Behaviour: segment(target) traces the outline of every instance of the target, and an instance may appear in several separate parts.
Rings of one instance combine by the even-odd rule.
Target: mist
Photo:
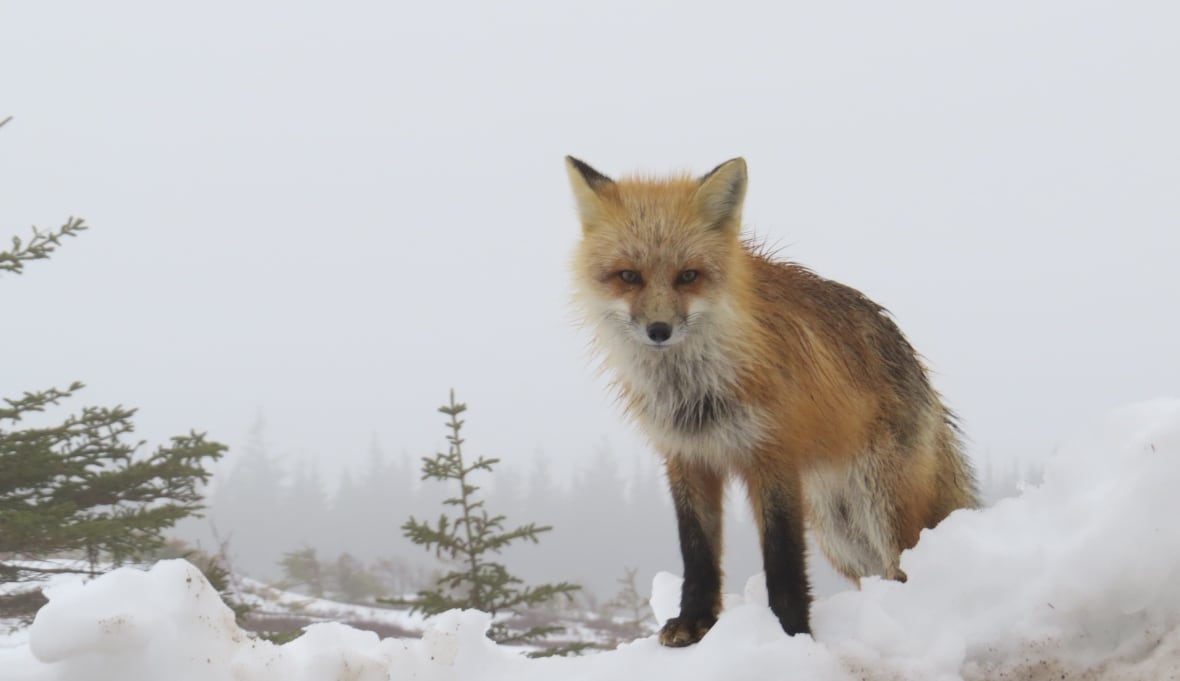
[[[561,160],[571,153],[609,174],[707,169],[739,154],[750,164],[746,227],[788,258],[859,289],[888,308],[934,372],[934,384],[961,418],[978,468],[1031,470],[1066,434],[1117,404],[1175,394],[1180,377],[1179,295],[1180,93],[1174,85],[1180,8],[1170,3],[910,3],[875,6],[838,3],[381,3],[212,2],[187,7],[144,2],[27,2],[0,10],[0,118],[14,117],[0,132],[0,235],[20,235],[82,215],[93,228],[20,277],[3,277],[4,396],[84,380],[83,403],[137,405],[138,435],[153,443],[194,428],[232,446],[210,487],[210,500],[239,471],[262,419],[272,478],[253,482],[259,500],[290,493],[302,468],[330,513],[341,486],[362,480],[375,455],[418,506],[370,510],[367,534],[323,544],[322,551],[371,556],[408,553],[397,541],[403,512],[437,513],[417,481],[417,461],[446,445],[437,408],[452,387],[471,409],[467,437],[474,451],[504,459],[504,471],[524,481],[547,465],[551,493],[506,509],[512,520],[553,522],[553,536],[519,556],[536,579],[566,579],[560,552],[591,546],[602,561],[584,578],[603,588],[641,557],[645,570],[679,569],[673,522],[650,447],[621,414],[570,312],[568,260],[579,234]],[[290,551],[312,540],[310,528],[262,503],[250,509]],[[222,517],[209,514],[252,570],[264,573],[276,558],[248,557],[247,519]],[[558,493],[592,472],[617,485],[621,507]],[[756,558],[736,503],[728,546]],[[573,533],[577,517],[601,517],[593,537]],[[755,564],[728,568],[739,581]]]

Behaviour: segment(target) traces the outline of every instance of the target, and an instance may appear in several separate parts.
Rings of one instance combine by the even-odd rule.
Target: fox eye
[[[618,276],[624,283],[633,285],[641,283],[641,276],[637,271],[631,270],[621,270],[618,274]]]
[[[699,277],[699,271],[692,269],[683,270],[677,277],[676,282],[678,284],[688,284],[693,282]]]

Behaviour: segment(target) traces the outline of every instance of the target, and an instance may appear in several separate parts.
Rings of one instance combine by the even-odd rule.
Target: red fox
[[[680,614],[664,623],[658,638],[667,647],[696,644],[715,623],[720,609],[723,487],[730,475],[744,481],[759,529],[770,606],[787,634],[809,633],[810,588],[805,568],[804,521],[814,530],[820,547],[838,571],[855,581],[870,574],[905,582],[898,555],[954,510],[978,505],[975,477],[962,449],[954,416],[931,386],[922,362],[886,311],[855,289],[823,278],[798,265],[772,260],[757,244],[741,239],[741,215],[747,184],[747,165],[741,157],[725,162],[699,179],[686,175],[662,179],[630,177],[615,181],[573,157],[565,158],[583,232],[574,260],[575,300],[595,336],[596,347],[628,410],[663,457],[677,516],[684,571]]]

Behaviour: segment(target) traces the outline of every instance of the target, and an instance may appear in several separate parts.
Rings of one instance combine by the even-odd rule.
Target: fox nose
[[[672,336],[672,326],[665,322],[655,322],[647,325],[647,334],[650,339],[655,342],[660,343],[667,341]]]

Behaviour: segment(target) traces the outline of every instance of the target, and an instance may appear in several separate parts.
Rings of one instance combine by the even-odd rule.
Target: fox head
[[[633,352],[645,347],[654,352],[698,346],[727,324],[736,306],[735,294],[745,288],[742,269],[741,214],[747,182],[746,164],[742,158],[731,159],[699,178],[684,175],[661,179],[630,177],[614,181],[573,156],[565,159],[583,231],[575,257],[575,296],[588,322],[595,326],[601,340],[625,345]]]

